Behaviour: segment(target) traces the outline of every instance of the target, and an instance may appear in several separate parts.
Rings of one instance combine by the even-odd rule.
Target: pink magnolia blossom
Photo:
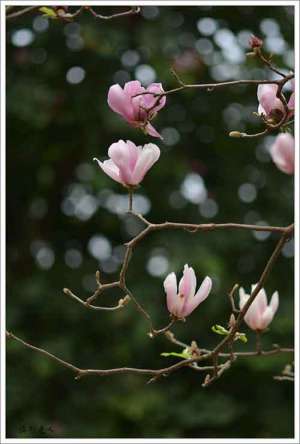
[[[165,106],[166,102],[166,97],[164,96],[159,97],[151,93],[162,93],[164,92],[161,83],[152,83],[146,90],[139,81],[131,81],[126,83],[123,89],[117,84],[110,87],[108,94],[108,104],[113,111],[119,114],[133,127],[141,128],[145,133],[155,137],[163,138],[160,135],[151,124],[150,121],[156,116],[157,112]],[[150,92],[151,94],[138,95],[146,92]]]
[[[259,103],[258,109],[258,113],[264,115],[268,119],[274,119],[278,122],[282,118],[285,112],[284,106],[281,100],[277,96],[278,84],[259,84],[257,91],[257,95]],[[293,92],[290,97],[288,103],[289,113],[288,118],[294,113],[294,103],[295,99],[294,88],[294,82],[292,79],[292,86]]]
[[[272,158],[278,169],[287,174],[294,174],[295,162],[295,145],[294,138],[291,134],[287,133],[280,133],[276,138],[274,143],[271,147],[270,152]]]
[[[93,158],[98,162],[99,167],[109,176],[116,181],[127,187],[137,186],[143,179],[145,175],[148,171],[159,158],[160,154],[160,150],[156,145],[151,143],[144,145],[145,147],[137,146],[132,142],[128,140],[127,142],[120,140],[116,143],[114,143],[109,147],[108,154],[110,159],[100,162],[97,158]]]
[[[254,300],[249,307],[244,319],[248,326],[253,330],[258,331],[262,331],[266,329],[271,322],[278,308],[279,302],[279,295],[277,291],[272,295],[270,303],[268,304],[266,293],[264,289],[261,289],[256,296]],[[242,309],[247,301],[251,295],[246,294],[243,288],[240,288],[239,292],[240,300],[240,309]],[[257,285],[252,285],[251,293],[253,292]]]
[[[179,283],[179,288],[177,288],[177,279],[174,272],[170,273],[166,278],[164,282],[164,287],[167,297],[167,306],[170,313],[178,318],[183,318],[191,314],[194,309],[202,302],[206,299],[210,292],[212,285],[212,280],[207,276],[203,281],[199,289],[195,295],[196,287],[196,278],[194,270],[186,264],[184,267],[183,276]]]
[[[283,115],[285,111],[284,106],[280,99],[276,96],[278,88],[278,85],[274,84],[259,84],[257,91],[257,95],[259,103],[258,112],[261,116],[262,113],[265,117],[270,118],[274,117],[279,116],[279,120]]]

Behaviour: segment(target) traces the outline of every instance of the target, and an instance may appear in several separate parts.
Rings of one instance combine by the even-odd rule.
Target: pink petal
[[[264,289],[261,289],[258,293],[255,298],[255,301],[261,314],[264,312],[267,307],[268,303],[266,293]]]
[[[244,319],[248,326],[253,330],[261,329],[260,328],[260,324],[262,316],[259,303],[257,300],[258,295],[257,295],[250,305],[245,315]],[[250,297],[252,295],[246,295],[245,293],[242,303],[240,298],[240,308],[242,309]],[[257,285],[252,285],[251,294],[252,294],[256,286]],[[240,295],[241,297],[241,292]]]
[[[145,92],[145,88],[140,85],[142,84],[138,81],[131,81],[126,83],[124,87],[124,91],[126,95],[130,101],[132,108],[133,111],[132,118],[135,122],[144,122],[147,118],[147,113],[142,109],[143,99],[144,95],[137,95]]]
[[[274,143],[271,148],[270,153],[273,160],[277,167],[283,172],[287,174],[294,174],[295,153],[294,140],[293,136],[288,133],[280,133],[277,137]]]
[[[191,299],[190,297],[184,307],[184,316],[188,316],[195,308],[207,298],[211,290],[212,286],[212,282],[211,278],[207,276],[203,281],[199,289],[195,295]]]
[[[261,115],[261,114],[265,115],[267,114],[265,110],[262,106],[263,105],[259,104],[258,109],[258,114]]]
[[[271,308],[269,307],[268,306],[263,314],[258,327],[259,330],[265,330],[271,322],[273,320],[274,314]]]
[[[177,295],[177,279],[175,273],[173,272],[168,275],[164,281],[164,287],[167,297],[167,306],[170,313],[174,314],[176,311],[176,306],[178,298]]]
[[[114,180],[119,183],[123,183],[121,179],[119,174],[119,170],[112,160],[105,160],[104,162],[100,162],[97,158],[92,159],[96,161],[101,169],[109,176]]]
[[[288,108],[292,111],[294,111],[295,105],[295,93],[292,93],[288,102]]]
[[[158,96],[153,95],[155,94],[159,94],[164,92],[163,88],[161,83],[151,83],[153,84],[149,85],[146,91],[148,91],[154,94],[147,94],[143,96],[144,98],[144,104],[145,108],[150,109],[150,107],[153,114],[157,112],[165,106],[166,102],[166,96],[161,96],[159,99]],[[154,104],[156,104],[155,106],[154,108]]]
[[[240,310],[242,309],[249,297],[249,295],[246,295],[244,288],[240,287],[239,292],[239,304]]]
[[[130,121],[134,120],[133,108],[131,102],[130,98],[124,92],[120,85],[116,84],[111,86],[108,93],[108,104],[113,111],[121,115],[125,120]]]
[[[186,300],[191,297],[194,297],[195,293],[196,285],[196,278],[195,273],[192,267],[190,267],[186,264],[184,267],[183,276],[179,284],[179,293],[183,295],[184,295],[185,300]]]
[[[120,140],[116,143],[112,144],[109,148],[108,152],[109,156],[113,161],[115,165],[119,168],[119,174],[121,178],[123,183],[130,185],[132,184],[132,172],[131,165],[135,166],[136,160],[136,155],[133,150],[132,144],[130,148],[123,140]]]
[[[273,293],[269,306],[272,310],[273,314],[275,314],[278,308],[279,304],[279,295],[277,291]]]
[[[145,88],[142,87],[140,82],[136,80],[128,82],[124,85],[124,93],[128,96],[132,98],[134,96],[140,93],[145,91]]]
[[[267,115],[271,114],[271,112],[277,109],[284,111],[284,107],[281,101],[276,97],[278,86],[275,84],[262,84],[258,86],[257,95],[259,103],[266,114]]]
[[[131,171],[133,171],[137,161],[142,149],[140,146],[137,146],[132,142],[128,140],[126,142],[128,150],[129,156],[129,164]]]
[[[155,145],[150,143],[145,145],[140,152],[139,156],[134,169],[131,180],[131,185],[137,185],[142,181],[144,177],[147,172],[159,158],[160,152],[159,148]]]
[[[150,135],[154,137],[159,137],[157,138],[163,139],[162,137],[152,125],[148,122],[145,128],[145,132]]]

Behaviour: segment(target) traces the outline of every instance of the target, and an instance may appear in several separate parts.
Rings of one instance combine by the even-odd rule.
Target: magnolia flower
[[[108,94],[108,104],[113,111],[119,114],[133,127],[141,128],[145,133],[155,137],[163,138],[160,135],[151,124],[150,121],[154,118],[158,111],[164,107],[166,102],[166,97],[164,96],[159,97],[154,95],[155,94],[163,93],[164,91],[161,83],[152,83],[146,90],[139,81],[131,81],[126,83],[123,89],[117,84],[110,87]],[[146,92],[146,91],[152,94],[140,94]]]
[[[137,146],[132,142],[128,140],[127,142],[120,140],[118,142],[111,145],[108,151],[109,159],[102,162],[95,158],[94,158],[98,163],[99,167],[109,176],[114,180],[120,183],[126,187],[130,187],[138,185],[143,179],[145,175],[148,171],[158,159],[160,155],[160,151],[157,145],[150,143],[143,146],[145,147]]]
[[[259,84],[257,91],[258,102],[259,101],[258,113],[263,115],[268,118],[275,118],[279,121],[283,115],[285,111],[284,106],[281,100],[276,96],[278,88],[278,85],[274,84]]]
[[[285,112],[284,106],[281,100],[277,96],[278,84],[259,84],[257,91],[257,95],[259,103],[258,109],[258,113],[264,115],[268,119],[275,119],[275,121],[280,121]],[[289,116],[293,115],[294,109],[294,92],[291,95],[287,104],[289,109]],[[294,83],[292,80],[292,86],[293,92],[294,90]]]
[[[205,278],[196,294],[195,295],[196,287],[196,278],[194,270],[186,264],[184,267],[183,276],[179,283],[179,287],[177,290],[177,280],[174,272],[170,273],[166,278],[164,282],[164,287],[167,297],[167,306],[170,313],[178,318],[183,318],[191,314],[194,309],[202,302],[206,299],[210,292],[212,285],[212,280],[208,277]]]
[[[261,289],[258,293],[248,309],[244,318],[244,319],[247,324],[252,330],[259,331],[265,330],[271,322],[278,308],[279,302],[279,295],[277,291],[272,295],[271,300],[269,306],[268,303],[266,293],[264,289]],[[240,288],[239,292],[240,300],[240,309],[242,309],[247,301],[251,295],[246,294],[243,288]],[[252,294],[255,289],[257,285],[252,285],[251,292]]]
[[[287,174],[294,174],[295,154],[295,145],[294,138],[291,134],[287,133],[280,133],[276,138],[274,143],[271,147],[270,152],[272,158],[278,169]]]

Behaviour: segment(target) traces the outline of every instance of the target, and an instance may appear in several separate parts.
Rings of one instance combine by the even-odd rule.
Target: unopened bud
[[[130,296],[128,295],[126,295],[125,298],[121,299],[118,301],[118,305],[123,307],[124,306],[128,304],[130,300]]]
[[[206,386],[209,382],[210,380],[210,376],[211,375],[207,374],[202,385],[202,386]]]
[[[100,280],[100,272],[98,269],[95,274],[96,281],[99,286],[101,285]]]
[[[235,318],[234,314],[232,313],[229,320],[228,324],[231,329],[233,326],[234,326],[236,321]]]
[[[263,45],[263,40],[254,35],[252,35],[249,40],[249,45],[252,49],[257,48],[261,48]]]
[[[242,133],[238,131],[231,131],[229,134],[230,137],[234,138],[238,138],[242,137]]]

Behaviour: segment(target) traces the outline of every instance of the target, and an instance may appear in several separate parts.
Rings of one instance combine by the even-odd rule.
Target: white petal
[[[101,162],[96,158],[92,159],[97,162],[100,168],[109,176],[114,180],[122,184],[123,184],[119,174],[119,170],[117,166],[116,166],[111,159],[103,161],[105,162]]]

